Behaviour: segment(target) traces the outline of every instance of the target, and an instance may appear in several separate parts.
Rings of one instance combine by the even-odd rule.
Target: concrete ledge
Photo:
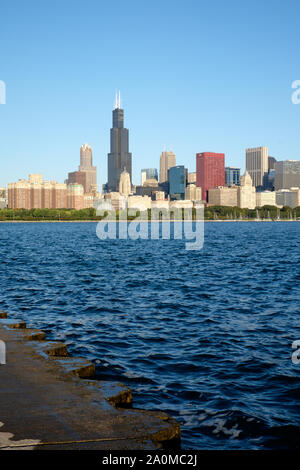
[[[63,369],[63,374],[67,377],[74,375],[81,378],[89,378],[94,377],[95,373],[95,365],[85,358],[73,357],[65,357],[61,358],[55,357],[57,358],[51,358],[51,362],[57,365]]]
[[[136,409],[132,411],[144,414],[144,416],[153,417],[158,419],[168,425],[158,431],[152,435],[152,440],[157,443],[162,444],[167,442],[169,447],[176,447],[180,446],[181,434],[181,427],[178,421],[166,413],[161,411],[155,411]]]
[[[13,341],[14,340],[21,341],[19,340],[28,341],[40,341],[45,340],[46,336],[46,333],[41,330],[37,329],[30,329],[24,328],[26,329],[15,329]],[[2,320],[0,320],[0,328],[2,324]]]
[[[26,322],[25,322],[18,320],[2,319],[0,324],[8,328],[23,329],[27,328],[26,327]]]
[[[84,386],[98,388],[102,393],[105,399],[112,405],[116,407],[125,408],[131,408],[133,396],[132,395],[132,390],[124,384],[119,382],[103,381],[96,380],[92,381],[85,381]]]
[[[10,325],[25,324],[17,320],[7,323],[4,318],[0,322],[0,339],[6,343],[7,357],[6,364],[0,366],[0,449],[51,449],[138,450],[154,450],[160,448],[180,448],[180,424],[173,418],[164,412],[139,410],[130,408],[132,397],[132,391],[122,384],[118,383],[81,379],[94,376],[95,365],[84,358],[66,357],[67,351],[63,343],[52,341],[45,341],[46,334],[40,330],[24,329]]]
[[[64,343],[56,341],[37,341],[31,344],[31,346],[36,349],[38,353],[39,353],[45,357],[50,356],[55,356],[53,357],[59,356],[64,357],[68,355],[67,347]]]

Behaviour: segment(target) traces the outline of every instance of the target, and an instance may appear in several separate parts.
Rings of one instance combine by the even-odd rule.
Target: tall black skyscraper
[[[124,110],[121,108],[120,93],[119,91],[119,96],[116,95],[115,106],[113,112],[113,126],[110,131],[110,152],[108,155],[108,191],[119,191],[119,185],[120,175],[124,169],[129,173],[131,184],[132,182],[132,155],[129,151],[129,134],[128,129],[124,128]]]

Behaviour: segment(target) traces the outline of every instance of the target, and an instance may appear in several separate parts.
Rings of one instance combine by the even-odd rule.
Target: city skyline
[[[121,104],[121,95],[120,90],[115,94],[114,107],[112,113],[112,127],[110,131],[110,152],[107,156],[107,180],[98,193],[97,178],[97,166],[93,166],[93,149],[88,143],[82,144],[80,148],[80,164],[77,171],[68,172],[68,178],[64,181],[71,191],[73,185],[82,185],[81,202],[75,205],[89,207],[92,202],[92,198],[96,198],[99,193],[124,192],[119,190],[121,183],[120,176],[128,173],[129,187],[126,181],[127,195],[136,189],[138,195],[141,191],[140,186],[132,182],[132,155],[129,151],[129,130],[124,127],[124,110]],[[159,176],[157,168],[140,169],[143,181],[142,187],[148,178],[150,182],[154,172],[161,187],[169,196],[175,195],[181,199],[186,199],[185,190],[179,189],[180,183],[185,181],[184,188],[189,182],[189,173],[195,176],[196,186],[202,190],[202,199],[210,204],[209,189],[218,188],[232,185],[231,179],[240,179],[241,168],[229,166],[224,153],[206,152],[196,153],[196,172],[191,171],[184,165],[176,165],[176,155],[171,149],[167,151],[166,146],[159,159]],[[254,187],[260,191],[264,190],[285,189],[300,188],[299,176],[300,160],[279,160],[269,155],[269,150],[267,146],[258,147],[245,149],[245,176],[248,172]],[[284,180],[294,182],[287,186],[279,182],[276,167],[279,171],[280,165],[285,168],[286,176]],[[181,176],[175,172],[171,179],[171,174],[175,168],[184,172]],[[22,178],[18,178],[18,182],[26,186],[28,182]],[[18,184],[9,182],[8,186],[18,188]],[[87,199],[84,203],[84,194]],[[79,187],[75,191],[81,191]],[[16,194],[13,198],[18,199]],[[233,172],[237,172],[234,177]]]
[[[129,174],[132,185],[138,184],[138,182],[132,181],[132,153],[128,153],[129,147],[129,129],[124,128],[124,110],[121,106],[120,90],[115,95],[114,107],[112,113],[112,122],[113,126],[110,130],[110,147],[111,152],[107,154],[107,161],[112,160],[112,166],[110,171],[107,164],[107,179],[103,178],[104,183],[98,188],[102,193],[102,186],[111,191],[118,191],[119,185],[119,176],[125,169],[127,172],[126,163],[129,168]],[[195,155],[195,166],[191,169],[186,166],[184,161],[181,166],[185,167],[189,174],[196,174],[197,170],[197,161],[200,154],[223,155],[224,177],[224,182],[216,186],[225,186],[226,170],[233,169],[238,170],[242,174],[248,170],[254,183],[254,186],[258,186],[256,179],[255,172],[248,168],[250,162],[249,158],[253,158],[251,163],[257,172],[260,167],[261,163],[257,166],[258,161],[256,156],[263,152],[265,169],[259,171],[260,184],[263,184],[263,174],[266,178],[270,160],[274,161],[270,167],[271,169],[275,165],[276,159],[269,155],[269,150],[268,146],[263,146],[252,148],[245,148],[244,164],[239,167],[232,166],[232,162],[227,159],[224,153],[220,154],[213,152],[197,152]],[[86,193],[96,192],[98,187],[97,183],[98,167],[93,165],[93,148],[87,143],[83,143],[80,148],[80,164],[77,171],[73,172],[68,172],[68,178],[63,180],[69,183],[77,183],[82,184]],[[138,168],[135,172],[136,174],[151,170],[157,172],[157,177],[159,181],[167,179],[168,168],[176,165],[176,155],[171,148],[168,152],[165,147],[159,157],[156,167],[147,170]],[[88,176],[90,190],[87,190],[85,180],[79,176],[86,173]],[[300,164],[300,160],[292,159],[279,159],[278,163],[290,162],[295,162]],[[115,159],[121,162],[119,168],[115,168]],[[109,185],[109,179],[114,180],[114,185]],[[11,181],[1,186],[5,188]],[[23,180],[23,177],[19,177],[18,180]],[[51,176],[48,180],[54,180]],[[171,158],[170,163],[166,162]],[[117,152],[112,152],[115,148]],[[38,171],[43,171],[40,167]]]
[[[106,182],[107,166],[106,158],[109,148],[110,115],[107,111],[113,105],[113,93],[116,88],[121,89],[126,110],[126,119],[131,133],[130,150],[134,157],[133,182],[139,182],[139,169],[156,166],[156,161],[165,145],[176,153],[178,164],[184,164],[193,172],[195,153],[205,151],[224,152],[231,165],[244,168],[244,148],[268,145],[271,155],[279,159],[299,159],[299,147],[297,139],[300,115],[300,107],[292,103],[292,84],[298,77],[297,52],[298,22],[296,13],[299,9],[297,2],[291,1],[284,5],[276,1],[272,2],[272,21],[267,22],[270,6],[253,1],[247,8],[247,16],[238,2],[219,2],[209,5],[191,1],[191,10],[167,1],[160,5],[160,15],[156,14],[155,1],[150,8],[133,3],[125,6],[121,1],[113,5],[98,6],[94,1],[85,7],[73,2],[71,18],[67,1],[63,5],[53,2],[50,7],[33,1],[27,6],[18,1],[20,14],[16,16],[12,5],[4,4],[2,12],[4,20],[0,34],[3,46],[1,76],[6,85],[6,104],[0,106],[0,156],[8,163],[0,176],[0,187],[14,179],[15,167],[23,178],[29,173],[43,171],[45,178],[63,181],[64,175],[71,169],[79,147],[84,142],[89,142],[94,152],[94,163],[98,168],[99,187]],[[126,53],[118,59],[120,67],[115,69],[117,37],[106,40],[112,18],[120,29],[125,20],[132,26],[124,33],[122,46]],[[89,14],[90,34],[83,37],[77,34],[85,14]],[[159,34],[168,18],[178,34],[163,37]],[[199,18],[201,18],[201,34],[199,34]],[[26,25],[22,22],[26,10]],[[13,34],[9,24],[15,25]],[[117,7],[120,15],[114,15]]]
[[[121,90],[115,93],[114,105],[112,113],[113,121],[113,126],[110,130],[110,151],[106,156],[107,162],[106,171],[107,177],[103,176],[104,170],[99,165],[91,166],[92,172],[96,172],[92,178],[95,178],[94,183],[98,180],[99,172],[102,177],[99,185],[94,184],[94,188],[98,186],[98,190],[102,191],[102,186],[108,184],[107,189],[118,191],[119,183],[119,177],[111,176],[111,179],[116,179],[115,184],[110,187],[108,183],[110,174],[108,164],[110,158],[115,158],[112,149],[122,143],[122,148],[124,147],[127,153],[128,157],[121,157],[126,160],[127,164],[130,168],[129,170],[130,178],[134,175],[136,181],[130,179],[133,185],[139,184],[138,179],[143,169],[132,163],[132,153],[128,153],[129,147],[129,129],[124,127],[124,108],[121,104]],[[78,168],[79,172],[84,169],[85,165],[90,166],[92,163],[92,147],[86,143],[81,145],[80,150],[80,164]],[[248,152],[256,151],[261,149],[265,150],[265,159],[271,158],[275,161],[274,157],[269,157],[269,147],[267,145],[258,147],[244,149],[244,158],[239,168],[242,174],[247,170]],[[172,155],[175,159],[172,166],[176,165],[176,155],[171,147],[169,151],[166,150],[166,144],[161,154],[151,161],[158,172],[161,172],[162,158],[163,154]],[[194,173],[197,169],[197,156],[201,153],[217,153],[212,151],[197,152],[194,155],[194,164],[191,168],[186,165],[185,161],[180,162],[190,173]],[[224,152],[225,164],[226,167],[232,167],[232,163]],[[277,156],[280,162],[287,161],[300,161],[299,159],[282,158]],[[122,165],[118,169],[118,176],[126,168],[126,164]],[[5,187],[13,181],[9,181],[1,185],[0,187]],[[88,158],[83,156],[86,150],[90,153]],[[39,167],[36,172],[45,171]],[[68,172],[69,176],[78,172]],[[121,140],[119,135],[115,135],[123,132]],[[51,180],[55,179],[50,176],[48,179]],[[78,182],[86,186],[81,182],[79,177]],[[23,176],[16,179],[22,180]],[[65,181],[64,177],[61,181]],[[122,149],[122,154],[125,152]],[[159,175],[159,180],[162,178]],[[30,173],[34,173],[32,170]]]

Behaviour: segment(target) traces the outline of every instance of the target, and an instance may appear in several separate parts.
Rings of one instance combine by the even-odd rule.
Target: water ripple
[[[133,241],[117,240],[109,242],[97,240],[95,233],[96,224],[0,224],[1,285],[0,308],[26,320],[29,326],[44,329],[50,338],[66,341],[72,354],[87,357],[95,362],[97,379],[120,380],[130,385],[134,392],[135,407],[164,409],[182,422],[183,448],[224,449],[299,448],[300,415],[299,410],[299,367],[291,362],[291,343],[300,337],[299,307],[300,303],[300,223],[206,223],[204,249],[200,251],[185,251],[183,241],[173,240]]]

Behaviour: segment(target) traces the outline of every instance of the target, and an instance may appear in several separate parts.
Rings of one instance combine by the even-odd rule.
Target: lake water
[[[292,342],[300,339],[300,223],[296,222],[205,223],[205,244],[201,251],[186,251],[184,240],[121,240],[101,241],[96,236],[96,223],[36,223],[0,224],[0,309],[8,310],[12,316],[26,320],[29,326],[48,331],[48,338],[64,341],[73,355],[86,357],[96,362],[97,378],[121,381],[129,385],[134,393],[134,406],[167,411],[182,423],[182,447],[186,449],[225,449],[292,448],[299,447],[300,423],[300,366],[292,362]]]

